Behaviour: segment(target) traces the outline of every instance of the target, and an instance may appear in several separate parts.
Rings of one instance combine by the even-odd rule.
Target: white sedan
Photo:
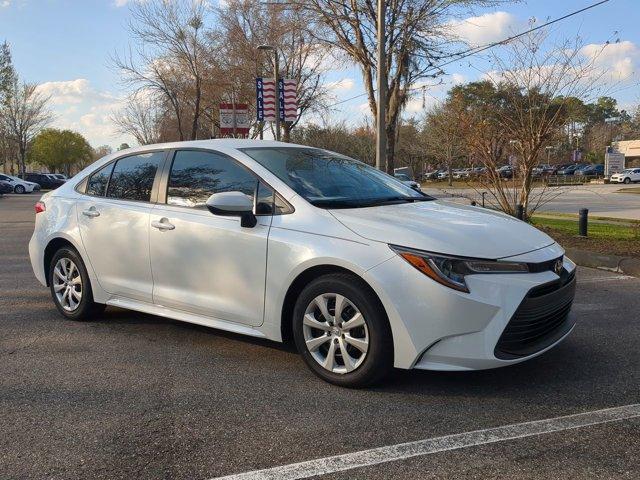
[[[60,314],[71,320],[89,320],[110,305],[276,341],[292,339],[309,368],[323,380],[345,386],[363,386],[379,380],[392,369],[463,370],[485,369],[511,365],[535,357],[562,341],[573,329],[576,321],[570,313],[575,291],[575,265],[549,236],[519,220],[487,209],[440,202],[363,163],[322,149],[268,141],[225,139],[151,145],[110,154],[90,166],[37,202],[35,229],[28,248],[35,277],[50,288],[53,301]]]
[[[614,174],[610,176],[610,181],[614,183],[623,183],[627,184],[631,183],[640,182],[640,168],[633,168],[629,169],[626,169],[619,173]]]
[[[0,174],[0,180],[6,181],[13,187],[14,193],[22,194],[26,193],[30,193],[36,190],[40,190],[40,186],[36,183],[23,180],[18,177],[8,175]]]

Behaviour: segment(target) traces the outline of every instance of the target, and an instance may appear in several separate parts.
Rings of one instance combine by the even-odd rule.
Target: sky
[[[76,130],[83,134],[93,146],[109,145],[115,148],[124,141],[134,144],[133,140],[117,134],[109,117],[122,106],[127,93],[116,72],[109,65],[109,56],[126,50],[130,44],[127,28],[129,17],[129,3],[141,0],[0,0],[0,41],[7,39],[11,47],[15,68],[24,81],[41,83],[41,90],[50,96],[55,119],[52,127]],[[605,4],[561,22],[552,28],[556,38],[581,36],[586,45],[582,53],[587,55],[600,50],[604,42],[611,41],[598,59],[599,65],[621,80],[610,94],[617,99],[621,108],[634,109],[640,100],[640,0],[611,0]],[[450,28],[474,46],[500,40],[527,29],[530,19],[535,18],[538,23],[561,16],[595,2],[595,0],[529,0],[515,3],[504,3],[496,7],[479,10],[472,16],[453,22]],[[346,65],[327,71],[325,78],[334,102],[342,102],[331,109],[327,120],[354,126],[363,125],[370,116],[365,96],[345,101],[364,92],[359,71],[355,66]],[[407,105],[405,116],[420,117],[425,111],[444,97],[448,89],[453,85],[482,78],[490,68],[486,58],[471,57],[447,66],[439,85],[427,84],[424,97],[420,91]],[[327,119],[307,117],[304,122],[321,123]]]

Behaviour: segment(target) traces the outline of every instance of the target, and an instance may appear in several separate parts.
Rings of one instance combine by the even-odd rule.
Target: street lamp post
[[[386,54],[385,49],[386,43],[385,30],[386,0],[378,0],[377,31],[377,38],[378,42],[377,49],[377,120],[376,128],[377,130],[376,153],[376,168],[381,169],[386,163],[386,130],[385,126],[387,86],[386,71]]]
[[[273,51],[274,55],[274,75],[275,89],[276,105],[275,128],[275,137],[276,141],[280,141],[280,103],[279,80],[278,76],[279,72],[278,53],[276,47],[269,45],[259,45],[257,48],[262,51]]]

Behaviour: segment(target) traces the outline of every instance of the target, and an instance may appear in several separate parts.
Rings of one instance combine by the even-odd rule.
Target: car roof
[[[226,138],[222,139],[213,139],[159,143],[146,145],[118,151],[113,153],[120,155],[130,153],[142,152],[147,150],[164,149],[195,148],[211,149],[220,148],[230,148],[235,149],[257,147],[288,147],[311,148],[318,148],[304,145],[267,140],[251,139],[237,139]]]

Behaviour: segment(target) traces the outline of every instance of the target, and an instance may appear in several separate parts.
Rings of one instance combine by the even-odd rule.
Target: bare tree
[[[131,9],[132,20],[129,27],[132,35],[139,44],[135,55],[131,52],[124,57],[116,54],[112,59],[112,63],[124,76],[124,83],[137,89],[151,91],[159,95],[175,117],[179,140],[196,139],[199,131],[202,112],[202,93],[206,77],[205,53],[208,49],[204,27],[207,4],[206,0],[150,0],[133,3]]]
[[[151,97],[142,94],[142,92],[136,92],[127,99],[126,104],[123,109],[116,113],[112,118],[113,123],[116,125],[118,133],[133,136],[140,145],[146,145],[159,142],[161,138],[161,113],[157,100]]]
[[[497,110],[500,123],[514,151],[517,171],[521,179],[517,202],[524,207],[525,214],[531,214],[540,204],[540,200],[531,203],[531,195],[533,187],[533,170],[538,163],[545,147],[557,136],[559,132],[570,120],[575,98],[586,100],[602,95],[605,88],[605,71],[597,66],[598,55],[585,56],[582,50],[583,44],[580,38],[564,41],[559,44],[549,42],[549,31],[541,29],[512,41],[505,50],[493,56],[495,74],[489,75],[490,80],[501,93],[506,108]]]
[[[396,140],[396,130],[402,110],[409,98],[411,86],[420,79],[437,77],[444,72],[436,65],[449,54],[454,38],[448,24],[454,15],[475,6],[496,5],[500,0],[410,0],[387,2],[385,24],[387,61],[381,66],[376,63],[377,31],[377,14],[376,3],[370,0],[298,0],[313,10],[331,30],[332,35],[319,39],[341,50],[360,67],[371,113],[376,118],[377,109],[376,94],[374,84],[378,69],[384,68],[388,79],[386,104],[387,172],[393,172]]]
[[[9,148],[14,148],[17,155],[19,174],[24,175],[26,167],[26,160],[29,146],[34,137],[53,119],[52,115],[48,108],[49,97],[38,91],[37,84],[21,83],[15,77],[2,103],[0,115]]]
[[[452,184],[452,169],[454,162],[467,155],[466,142],[459,124],[460,117],[451,105],[437,105],[428,112],[425,118],[424,130],[424,134],[427,150],[437,161],[446,166],[448,173],[448,181],[450,187]]]

